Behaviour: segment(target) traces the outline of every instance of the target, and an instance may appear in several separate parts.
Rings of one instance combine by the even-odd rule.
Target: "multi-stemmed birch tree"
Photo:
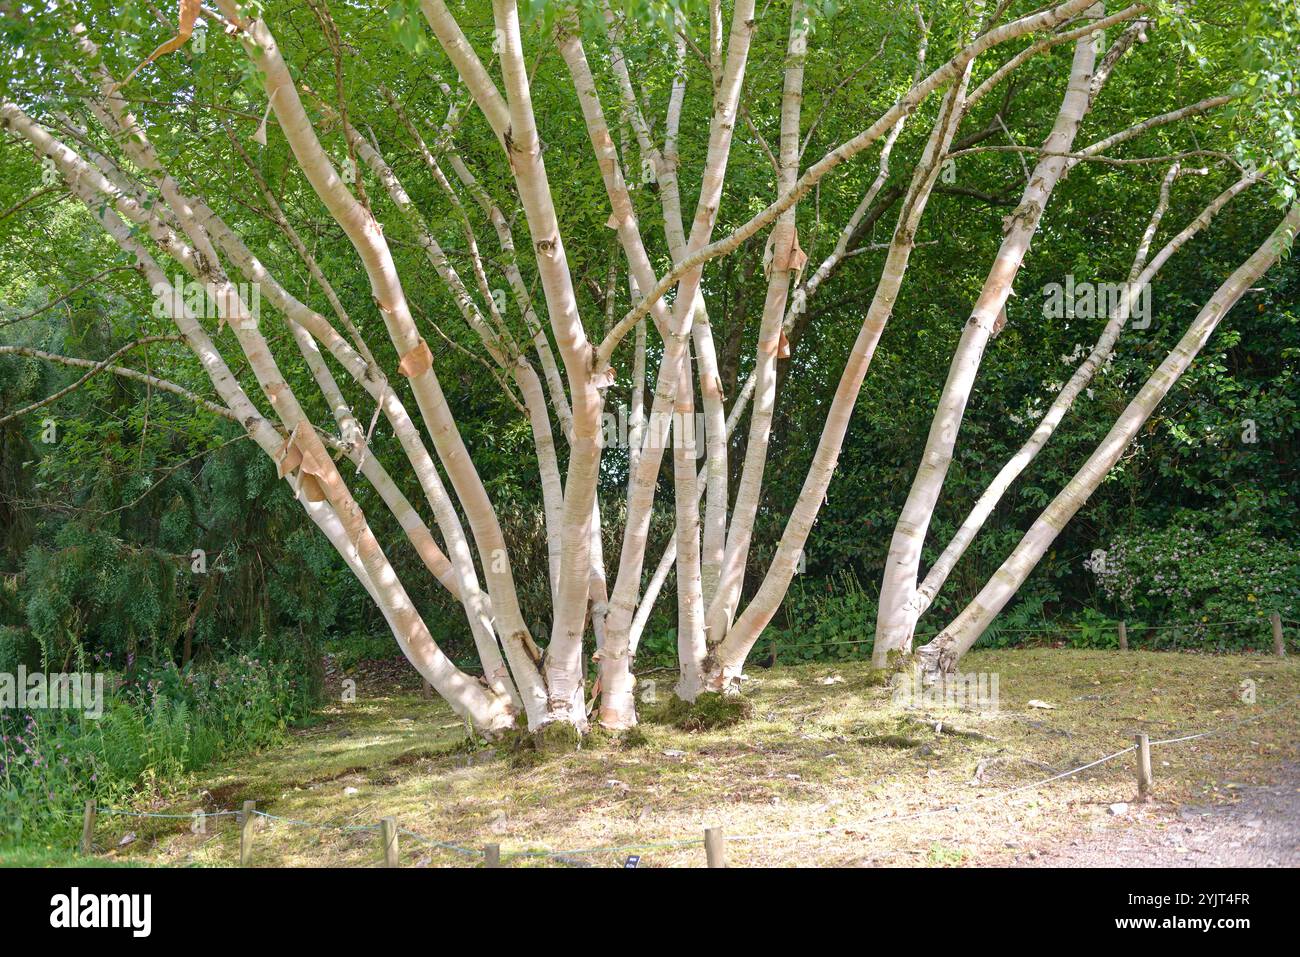
[[[973,601],[926,646],[912,647],[918,621],[997,505],[1123,340],[1126,325],[1162,267],[1245,191],[1291,190],[1291,163],[1199,143],[1195,131],[1248,95],[1236,87],[1148,113],[1140,85],[1118,79],[1143,57],[1150,35],[1182,31],[1198,12],[1085,0],[822,4],[549,2],[399,3],[385,10],[181,0],[175,21],[154,9],[147,40],[124,39],[117,2],[2,3],[11,58],[0,124],[109,238],[148,287],[169,333],[131,344],[180,343],[212,386],[204,395],[122,362],[128,346],[99,364],[7,345],[4,350],[136,379],[201,404],[246,430],[383,614],[405,657],[454,708],[481,730],[585,728],[591,715],[613,730],[636,723],[635,650],[672,574],[680,698],[738,690],[747,658],[784,599],[830,487],[861,390],[920,243],[945,243],[943,226],[926,213],[935,195],[967,194],[977,215],[1002,217],[1002,242],[965,317],[911,488],[896,521],[881,584],[874,657],[881,669],[917,660],[931,676],[950,671],[1012,597],[1239,299],[1284,254],[1300,222],[1294,205],[1186,323],[1186,332]],[[1009,320],[1008,305],[1030,246],[1074,227],[1052,202],[1060,184],[1081,163],[1162,170],[1147,210],[1131,210],[1133,262],[1096,343],[927,570],[922,558],[987,346]],[[787,362],[818,298],[852,264],[871,275],[802,488],[794,502],[765,501],[764,482]],[[517,555],[532,544],[508,538],[467,410],[439,367],[447,344],[471,353],[521,419],[533,453],[508,468],[537,477],[550,633],[526,621]],[[374,510],[389,512],[428,574],[462,607],[483,673],[459,669],[441,649],[375,529]],[[728,258],[762,249],[755,327],[714,330]],[[843,17],[878,49],[874,58],[839,65],[839,80],[807,111],[809,63]],[[995,203],[961,183],[957,171],[978,156],[1024,170],[1020,195]],[[168,102],[178,98],[211,117],[209,158],[178,156]],[[1162,228],[1172,192],[1191,177],[1226,183],[1177,231]],[[728,177],[738,151],[761,156],[771,172],[760,191],[737,197]],[[861,183],[842,223],[825,224],[821,199],[851,174]],[[785,516],[775,553],[759,562],[753,529],[763,508]],[[670,495],[674,530],[662,551],[652,551],[651,517]],[[1013,136],[1006,104],[1025,85],[1038,105]],[[193,74],[199,56],[223,58],[228,82],[201,84]],[[629,396],[626,437],[607,428],[615,396]],[[318,256],[322,223],[346,242],[347,255]],[[376,56],[392,63],[380,81],[354,79]],[[254,222],[275,227],[275,248],[256,248]],[[339,288],[367,288],[367,308],[347,307]],[[456,319],[472,346],[442,331]]]

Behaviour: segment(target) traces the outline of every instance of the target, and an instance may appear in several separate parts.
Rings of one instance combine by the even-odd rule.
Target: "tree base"
[[[633,750],[648,746],[650,742],[641,728],[637,725],[620,729],[609,729],[600,724],[592,727],[584,737],[583,749]]]
[[[537,753],[545,755],[568,753],[581,749],[583,735],[576,726],[566,721],[553,721],[540,726],[531,736]]]
[[[916,650],[916,664],[923,684],[927,686],[938,683],[947,675],[955,673],[960,654],[953,646],[952,640],[945,631],[926,644]]]
[[[868,672],[868,685],[875,687],[889,687],[893,685],[899,676],[910,676],[916,666],[916,660],[914,656],[906,653],[899,649],[892,649],[886,652],[883,665],[875,666]]]
[[[533,731],[517,726],[500,737],[496,742],[513,767],[530,767],[553,757],[581,750],[583,746],[583,734],[573,723],[557,720],[542,725]]]

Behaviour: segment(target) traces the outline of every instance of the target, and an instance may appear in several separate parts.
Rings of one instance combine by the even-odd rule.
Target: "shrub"
[[[332,657],[334,666],[346,673],[362,661],[373,659],[390,659],[401,655],[399,647],[390,633],[376,634],[352,633],[345,636],[332,639],[326,642],[327,653]]]
[[[1261,621],[1274,611],[1291,620],[1300,616],[1300,595],[1295,584],[1300,578],[1300,550],[1295,545],[1262,536],[1253,522],[1221,529],[1207,513],[1181,512],[1170,525],[1158,530],[1131,533],[1115,538],[1108,549],[1094,553],[1088,564],[1103,592],[1129,619],[1159,627],[1160,642],[1167,645],[1210,643],[1219,648],[1262,645],[1268,634]]]
[[[0,625],[0,673],[15,673],[19,665],[24,665],[30,668],[34,667],[40,662],[40,650],[37,642],[28,629],[24,628]]]
[[[157,798],[183,784],[187,773],[231,751],[263,747],[278,743],[289,724],[307,716],[312,700],[309,681],[300,680],[298,664],[245,653],[201,669],[167,666],[147,674],[106,674],[102,717],[92,718],[77,710],[0,711],[0,846],[46,842],[70,843],[74,839],[85,800],[111,804]]]
[[[870,652],[872,636],[877,615],[877,602],[862,589],[856,576],[851,571],[807,584],[798,579],[782,605],[786,627],[772,630],[778,642],[780,659],[784,661],[840,660],[860,657]]]

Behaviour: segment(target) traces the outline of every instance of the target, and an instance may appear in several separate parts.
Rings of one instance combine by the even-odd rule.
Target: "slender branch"
[[[108,370],[115,370],[114,362],[124,354],[137,348],[158,342],[175,342],[182,341],[182,337],[177,335],[159,335],[140,338],[119,348],[103,360],[74,360],[70,357],[62,357],[68,360],[65,364],[88,368],[90,371],[73,383],[40,400],[6,415],[0,417],[0,426],[58,401],[79,388],[100,372]],[[12,351],[18,354],[35,355],[37,351],[21,352],[18,347],[0,347],[0,354]],[[154,377],[140,372],[137,380],[151,384],[155,381]],[[54,354],[40,353],[39,358],[48,358]],[[172,391],[181,387],[174,385]]]
[[[113,273],[123,271],[134,271],[136,267],[128,265],[122,265],[107,268],[79,283],[66,293],[55,300],[27,314],[0,322],[0,326],[5,326],[29,320],[56,307],[73,296],[82,289]]]
[[[1096,0],[1069,0],[1059,6],[1016,20],[983,34],[960,51],[957,55],[917,84],[869,127],[826,154],[800,177],[793,189],[725,237],[696,250],[675,265],[617,325],[600,345],[597,358],[607,363],[616,345],[648,310],[682,278],[711,260],[731,252],[749,237],[770,224],[787,209],[793,206],[828,173],[872,144],[934,91],[951,80],[979,55],[994,46],[1031,32],[1056,26],[1092,4]]]
[[[0,418],[0,426],[50,403],[72,392],[100,372],[108,372],[121,377],[144,383],[161,390],[187,399],[214,414],[234,422],[240,422],[239,417],[227,407],[211,401],[173,382],[126,367],[113,364],[111,360],[132,348],[149,342],[160,341],[181,341],[181,336],[156,336],[134,342],[118,350],[108,359],[98,361],[66,356],[23,346],[0,345],[0,355],[17,355],[40,359],[72,367],[90,369],[88,373],[72,385],[45,399]]]

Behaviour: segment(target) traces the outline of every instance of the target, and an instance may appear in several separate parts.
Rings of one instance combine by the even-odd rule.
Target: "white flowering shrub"
[[[1132,532],[1114,539],[1107,548],[1093,551],[1083,564],[1094,574],[1104,594],[1129,620],[1147,625],[1186,625],[1187,629],[1163,629],[1156,635],[1168,638],[1171,643],[1211,643],[1221,646],[1247,647],[1272,642],[1264,620],[1275,610],[1286,620],[1300,618],[1300,547],[1263,536],[1251,522],[1227,528],[1212,528],[1204,513],[1182,512],[1164,529]]]

